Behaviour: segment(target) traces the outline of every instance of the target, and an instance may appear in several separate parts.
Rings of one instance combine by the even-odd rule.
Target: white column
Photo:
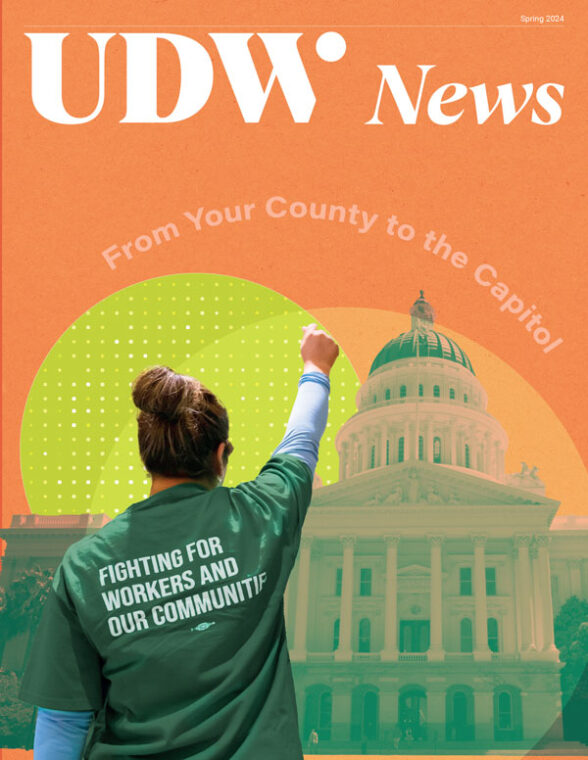
[[[310,575],[311,545],[312,541],[311,537],[306,536],[301,538],[299,557],[298,582],[294,639],[294,646],[289,658],[293,660],[306,660],[306,641],[308,618],[308,598]]]
[[[456,446],[456,433],[455,424],[456,423],[452,422],[450,428],[450,465],[457,465]]]
[[[343,562],[342,585],[340,618],[339,641],[339,645],[335,653],[335,660],[351,660],[352,655],[351,644],[352,611],[353,593],[354,567],[354,552],[355,536],[344,536],[341,538],[343,545]]]
[[[404,424],[404,461],[409,460],[411,456],[412,449],[410,443],[410,425],[407,419]]]
[[[551,576],[548,547],[550,538],[546,535],[536,536],[538,556],[538,562],[543,604],[543,655],[551,659],[559,660],[559,652],[555,646],[554,639],[553,606],[551,590]]]
[[[362,448],[362,461],[360,467],[361,471],[365,472],[369,467],[370,447],[371,449],[370,443],[369,432],[367,431],[361,436]]]
[[[474,536],[472,540],[474,544],[474,574],[475,628],[475,637],[474,660],[490,660],[491,654],[488,645],[487,622],[487,606],[486,589],[485,566],[485,546],[486,538],[483,536]]]
[[[491,446],[490,437],[490,433],[486,431],[483,441],[483,469],[486,474],[490,474],[490,450]]]
[[[427,434],[425,454],[425,459],[429,462],[433,462],[433,431],[431,423],[427,427]]]
[[[543,604],[540,573],[537,546],[532,544],[529,550],[532,573],[532,586],[533,602],[535,614],[534,615],[533,636],[537,652],[542,651],[543,647]]]
[[[533,621],[534,617],[532,593],[531,592],[531,573],[529,551],[531,537],[527,535],[516,536],[516,544],[518,548],[518,557],[517,562],[518,574],[520,582],[520,598],[516,600],[520,611],[521,635],[521,655],[524,656],[534,652],[535,648],[533,636]]]
[[[339,458],[339,479],[343,480],[347,478],[348,467],[349,449],[349,444],[346,440],[341,447]]]
[[[442,560],[441,551],[443,536],[429,536],[430,552],[430,601],[431,615],[430,624],[431,628],[430,643],[430,648],[428,654],[428,660],[443,660],[445,654],[443,649],[442,630]]]
[[[499,446],[499,442],[495,440],[494,447],[494,474],[497,479],[501,478],[500,477],[500,461]]]
[[[380,463],[382,466],[386,465],[386,452],[388,437],[388,431],[386,426],[382,426],[380,430]]]
[[[397,550],[399,539],[397,536],[386,536],[386,577],[385,600],[385,632],[384,648],[381,654],[381,659],[387,661],[396,660],[398,657],[398,652],[397,631],[398,627],[397,614]]]

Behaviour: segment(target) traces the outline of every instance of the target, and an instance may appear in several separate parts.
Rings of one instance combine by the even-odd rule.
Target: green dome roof
[[[387,343],[380,351],[375,358],[370,369],[370,375],[381,367],[398,360],[417,356],[417,335],[418,337],[418,357],[431,357],[445,359],[459,364],[467,369],[475,375],[471,362],[456,342],[443,334],[432,329],[435,317],[435,312],[432,306],[425,300],[422,289],[419,297],[410,309],[412,323],[411,330],[401,334]]]
[[[455,341],[443,334],[428,328],[425,333],[414,330],[402,333],[387,343],[379,352],[375,358],[370,369],[370,375],[381,367],[398,360],[417,356],[417,335],[418,337],[418,356],[423,357],[431,357],[449,360],[461,365],[476,375],[470,360]]]

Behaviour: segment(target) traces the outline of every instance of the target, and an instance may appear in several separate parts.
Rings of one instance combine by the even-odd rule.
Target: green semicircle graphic
[[[225,483],[228,487],[254,477],[281,440],[302,371],[299,348],[303,325],[317,320],[289,299],[259,284],[233,277],[209,274],[177,274],[146,280],[114,293],[86,311],[60,337],[46,357],[33,382],[24,411],[21,433],[21,466],[27,498],[32,512],[47,514],[105,513],[113,516],[149,494],[149,482],[138,454],[136,435],[136,411],[131,398],[131,383],[140,370],[162,363],[179,372],[195,376],[215,392],[228,409],[231,441],[235,445]],[[334,440],[339,427],[356,412],[354,400],[360,382],[349,360],[342,352],[331,374],[332,391],[328,426],[321,444],[317,473],[325,485],[338,480],[338,460]]]

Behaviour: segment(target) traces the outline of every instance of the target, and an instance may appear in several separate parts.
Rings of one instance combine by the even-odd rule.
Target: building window
[[[419,450],[418,457],[419,455],[419,460],[423,460],[424,458],[424,441],[423,436],[419,436]]]
[[[385,398],[386,400],[390,400],[391,395],[390,393],[390,389],[386,389],[385,394]]]
[[[372,590],[372,568],[361,568],[360,573],[360,591],[359,589],[360,596],[371,596]]]
[[[466,468],[470,468],[470,448],[468,444],[465,444],[465,466]]]
[[[375,467],[376,457],[376,446],[372,444],[370,454],[370,468],[374,468]]]
[[[406,385],[401,385],[400,388],[400,394],[399,392],[400,398],[405,398],[407,394],[407,390]]]
[[[460,595],[463,596],[472,596],[472,567],[462,567],[459,569]]]
[[[496,577],[496,567],[485,567],[485,574],[486,592],[487,596],[494,596],[497,594]]]
[[[440,387],[439,385],[435,385],[433,389],[433,395],[435,398],[439,398],[440,396]]]
[[[497,726],[498,729],[503,730],[512,728],[512,700],[510,692],[503,691],[498,694]]]
[[[374,404],[377,403],[377,396],[375,393],[373,396],[373,402]]]
[[[464,393],[464,398],[463,396],[464,402],[464,403],[468,403],[468,395]]]
[[[390,442],[388,439],[386,442],[386,465],[389,465],[390,463]]]
[[[421,398],[424,394],[423,384],[419,384],[418,389],[418,394]]]
[[[322,693],[319,704],[319,714],[318,733],[319,737],[326,741],[330,740],[331,736],[332,708],[332,696],[330,691],[326,691]]]
[[[368,618],[362,618],[359,624],[359,639],[358,652],[370,652],[370,648],[371,628],[370,622]]]
[[[333,651],[337,650],[339,645],[340,627],[340,619],[338,618],[334,621],[333,628]]]
[[[343,572],[341,567],[336,568],[335,583],[335,596],[341,596],[342,590],[342,578]]]
[[[434,438],[433,453],[433,461],[436,463],[441,463],[441,440],[438,436]]]
[[[487,623],[488,645],[489,649],[493,652],[499,652],[498,624],[496,618],[488,618]]]
[[[460,623],[460,652],[465,653],[471,653],[473,650],[473,635],[472,622],[470,618],[463,618]]]
[[[450,388],[449,393],[449,398],[453,400],[454,398],[455,400],[455,390],[454,388]]]
[[[402,435],[398,440],[398,462],[403,462],[404,460],[404,450],[405,446],[404,442],[404,438]]]

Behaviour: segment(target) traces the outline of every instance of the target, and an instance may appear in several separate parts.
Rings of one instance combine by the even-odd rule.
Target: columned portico
[[[474,659],[479,660],[487,660],[491,659],[491,654],[488,645],[487,612],[486,584],[485,573],[485,550],[486,536],[474,536],[472,540],[474,544],[474,586],[475,608],[475,638]]]
[[[306,659],[306,641],[308,622],[308,600],[310,573],[311,550],[312,538],[304,535],[301,540],[299,555],[298,584],[296,603],[296,613],[294,639],[294,645],[290,655],[292,660],[296,660],[300,661]]]
[[[397,550],[399,539],[397,536],[386,536],[386,572],[384,648],[381,654],[381,659],[389,661],[398,659],[398,648],[397,633],[398,629],[397,610]]]
[[[352,610],[353,594],[354,562],[354,554],[355,536],[344,536],[341,538],[343,545],[343,565],[341,595],[340,624],[339,635],[339,644],[334,656],[336,661],[342,661],[351,660],[352,656],[351,643]]]
[[[442,564],[441,549],[443,540],[443,536],[438,535],[429,537],[430,550],[430,603],[431,615],[430,624],[431,628],[430,645],[428,656],[429,660],[444,660],[444,654],[442,636]]]

